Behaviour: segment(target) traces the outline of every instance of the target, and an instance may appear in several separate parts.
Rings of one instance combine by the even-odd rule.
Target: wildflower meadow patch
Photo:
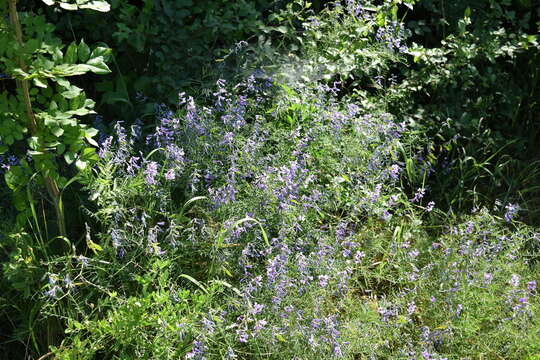
[[[455,149],[461,139],[470,139],[469,129],[449,120],[438,130],[423,109],[432,90],[434,105],[449,73],[433,68],[429,58],[462,75],[470,70],[454,67],[454,58],[428,52],[441,51],[459,58],[458,45],[474,43],[470,8],[452,34],[433,45],[439,27],[417,17],[416,8],[436,14],[434,2],[398,1],[379,2],[361,1],[311,2],[296,0],[263,8],[267,21],[257,25],[257,37],[239,39],[200,84],[179,92],[176,102],[153,103],[145,94],[137,93],[138,115],[133,118],[90,117],[92,159],[77,168],[56,166],[63,182],[55,200],[69,229],[62,231],[53,202],[38,194],[48,173],[37,172],[13,193],[14,204],[5,207],[1,224],[2,269],[0,298],[2,347],[11,358],[98,359],[537,359],[540,355],[539,232],[531,206],[535,188],[522,188],[507,178],[508,191],[491,197],[485,173],[502,180],[506,159],[477,144]],[[0,156],[4,175],[31,163],[36,151],[21,155],[23,144],[16,144]],[[535,34],[524,45],[500,34],[494,39],[521,48],[515,52],[538,51]],[[496,11],[488,0],[492,17],[474,23],[479,33],[509,13]],[[164,16],[188,16],[171,10],[162,3]],[[508,146],[520,141],[516,133],[508,134]],[[151,12],[155,3],[145,2],[144,14]],[[116,88],[135,82],[119,78]],[[421,37],[434,49],[417,44]],[[493,65],[506,54],[493,55]],[[498,159],[500,167],[492,168],[491,159]],[[531,25],[522,25],[520,39]],[[71,5],[61,1],[59,12]],[[519,175],[526,185],[533,180]]]

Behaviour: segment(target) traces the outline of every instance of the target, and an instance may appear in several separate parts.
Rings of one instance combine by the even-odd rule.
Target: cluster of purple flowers
[[[378,29],[375,36],[375,39],[380,42],[385,44],[389,49],[402,53],[406,52],[408,48],[404,41],[406,37],[406,33],[404,24],[400,23],[394,21],[385,26]]]
[[[5,156],[6,155],[0,155],[0,173],[2,173],[9,170],[12,166],[17,166],[20,162],[19,158],[13,155],[9,155]]]

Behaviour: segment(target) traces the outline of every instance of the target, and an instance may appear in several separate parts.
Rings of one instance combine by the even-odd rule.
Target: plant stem
[[[58,225],[59,234],[62,236],[66,236],[66,229],[63,210],[61,207],[60,192],[56,181],[47,174],[43,174],[44,181],[49,195],[52,199],[56,214]],[[26,79],[17,80],[17,83],[22,92],[28,120],[28,126],[32,136],[38,136],[38,124],[33,110],[29,92],[29,83]],[[20,46],[23,46],[22,30],[18,15],[16,6],[17,0],[9,0],[9,13],[11,22],[15,30],[16,39]],[[26,71],[27,67],[22,58],[23,57],[19,57],[19,65],[23,71]],[[43,147],[41,152],[46,153],[46,151]]]

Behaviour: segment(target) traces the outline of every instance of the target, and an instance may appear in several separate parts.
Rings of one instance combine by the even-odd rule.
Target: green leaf
[[[54,1],[52,0],[42,0],[46,5],[50,6],[54,5]]]
[[[101,12],[106,12],[110,11],[110,4],[105,1],[89,1],[88,3],[78,6],[82,9],[89,9]]]
[[[72,152],[67,152],[64,154],[64,158],[67,164],[72,164],[75,160],[75,154]]]
[[[72,42],[68,47],[64,56],[64,63],[74,64],[77,60],[77,52],[78,48],[75,42]]]
[[[87,63],[86,66],[88,66],[89,70],[96,74],[106,74],[111,72],[111,71],[106,64],[105,65],[104,59],[102,56],[98,56],[98,57],[90,59]]]
[[[89,162],[92,161],[97,161],[99,160],[98,156],[96,152],[96,149],[91,147],[86,147],[88,148],[84,148],[81,155],[81,159],[82,159]]]
[[[36,86],[42,88],[47,88],[48,86],[46,80],[42,80],[38,78],[34,78],[33,81]]]
[[[103,58],[106,63],[110,58],[112,54],[112,50],[110,48],[104,47],[96,47],[92,52],[90,56],[90,58],[104,57]]]
[[[63,2],[60,2],[60,7],[66,10],[72,11],[77,10],[78,10],[78,6],[75,4]]]
[[[63,143],[61,143],[56,146],[56,148],[57,154],[60,155],[65,151],[66,147]]]
[[[85,129],[85,135],[89,137],[93,137],[97,135],[98,134],[98,130],[94,128],[87,128],[89,129]]]
[[[69,81],[63,78],[55,78],[54,81],[55,81],[61,86],[67,89],[69,89],[71,85]]]
[[[84,116],[89,114],[93,114],[95,113],[94,111],[84,107],[74,110],[68,111],[67,114],[79,116]]]
[[[68,99],[72,99],[80,95],[82,90],[82,89],[77,87],[73,85],[71,85],[69,89],[69,90],[62,92],[61,94],[64,98]]]
[[[40,146],[38,137],[33,136],[35,137],[29,137],[28,142],[29,148],[31,148],[33,150],[39,150]]]
[[[81,62],[87,62],[90,57],[90,48],[85,44],[84,40],[81,40],[81,42],[78,47],[78,57]]]
[[[63,135],[64,131],[62,128],[58,127],[54,128],[52,128],[51,131],[52,134],[57,137],[61,137]]]
[[[75,166],[80,170],[84,170],[86,167],[87,166],[87,162],[83,161],[79,159],[78,158],[75,162]]]
[[[15,190],[24,183],[23,182],[22,180],[23,176],[22,169],[18,166],[14,167],[12,167],[7,171],[6,172],[4,178],[6,183],[11,190]]]

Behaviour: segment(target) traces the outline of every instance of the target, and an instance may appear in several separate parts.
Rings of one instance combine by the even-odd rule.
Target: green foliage
[[[87,98],[83,90],[68,80],[69,77],[88,73],[105,74],[111,72],[106,63],[111,53],[110,49],[98,46],[91,50],[83,40],[66,46],[53,34],[54,26],[46,22],[45,17],[28,13],[22,13],[19,19],[14,3],[10,8],[10,24],[4,17],[0,31],[0,41],[3,45],[0,51],[0,58],[6,75],[18,87],[4,89],[0,95],[0,150],[2,154],[10,149],[21,157],[28,156],[32,159],[31,163],[25,159],[20,161],[20,165],[11,167],[5,174],[5,179],[8,186],[17,193],[15,198],[21,198],[20,192],[25,191],[34,171],[41,175],[57,208],[57,216],[62,217],[59,206],[57,182],[62,188],[68,181],[60,175],[59,158],[63,158],[68,165],[74,163],[79,170],[85,168],[88,163],[96,160],[95,147],[97,143],[92,139],[98,131],[81,122],[77,117],[93,114],[94,101]],[[17,206],[19,211],[29,210],[29,206],[24,206],[24,202],[18,201]],[[85,6],[97,7],[101,2],[93,2]],[[60,3],[64,8],[66,3]]]
[[[99,104],[122,107],[125,116],[131,115],[137,103],[135,99],[137,94],[142,95],[156,102],[176,103],[178,91],[190,87],[200,87],[202,81],[215,81],[214,75],[215,59],[220,56],[238,41],[247,40],[254,35],[261,24],[262,12],[272,7],[272,2],[263,0],[251,1],[231,1],[151,0],[136,2],[113,0],[111,4],[111,11],[105,14],[82,13],[64,16],[54,13],[47,13],[48,18],[55,22],[59,30],[65,38],[70,39],[83,37],[92,42],[105,42],[115,50],[115,75],[95,84],[96,90],[103,95]]]
[[[439,46],[430,48],[415,44],[409,49],[415,63],[410,69],[403,71],[404,80],[388,93],[393,111],[407,114],[408,121],[429,139],[429,145],[423,150],[436,190],[438,200],[453,209],[471,208],[474,202],[492,205],[497,197],[503,201],[515,200],[530,210],[530,221],[536,221],[538,197],[537,179],[540,169],[537,162],[531,159],[538,159],[537,143],[540,125],[535,114],[538,107],[537,99],[540,89],[538,79],[540,73],[538,36],[529,23],[534,9],[529,6],[518,11],[508,2],[480,1],[478,6],[467,8],[465,2],[452,3],[450,9],[463,9],[464,14],[448,16],[451,21]],[[425,7],[436,6],[426,1]],[[446,176],[455,170],[456,176]]]

